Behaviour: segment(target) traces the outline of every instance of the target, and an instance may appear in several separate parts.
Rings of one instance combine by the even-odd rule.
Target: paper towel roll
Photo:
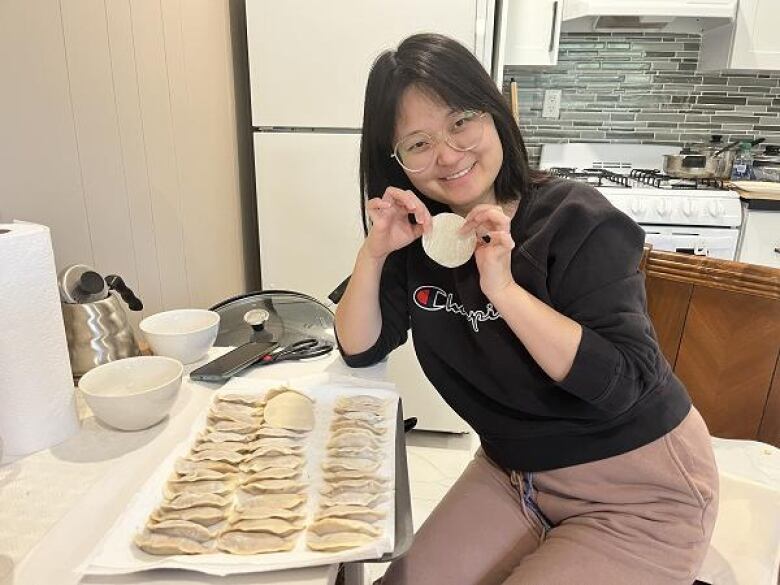
[[[56,271],[49,228],[29,223],[0,224],[0,381],[0,426],[1,458],[7,459],[50,447],[63,441],[76,432],[79,427],[68,351],[57,286]]]

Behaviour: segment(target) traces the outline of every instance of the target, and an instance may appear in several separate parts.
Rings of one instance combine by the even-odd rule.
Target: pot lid
[[[220,315],[220,323],[215,346],[235,346],[252,341],[274,341],[284,345],[305,338],[315,338],[335,345],[334,316],[330,309],[314,298],[304,294],[292,291],[269,290],[252,292],[225,300],[210,308]]]

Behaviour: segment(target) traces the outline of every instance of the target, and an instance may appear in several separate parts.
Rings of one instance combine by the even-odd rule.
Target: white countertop
[[[221,578],[181,571],[155,571],[118,577],[81,577],[75,570],[113,523],[128,501],[167,452],[190,432],[188,423],[206,406],[216,385],[195,383],[185,379],[169,418],[152,428],[136,432],[116,431],[97,422],[85,406],[81,405],[82,426],[79,433],[64,443],[0,467],[0,585],[68,585],[80,583],[95,585],[146,583],[159,585],[189,583],[322,585],[334,583],[337,567],[329,566],[301,570],[245,575]],[[325,371],[381,381],[385,379],[385,364],[353,371],[335,353],[321,359],[305,362],[286,362],[252,369],[244,375],[254,378],[281,379]],[[226,348],[213,348],[207,358],[186,368],[187,372],[224,352]]]

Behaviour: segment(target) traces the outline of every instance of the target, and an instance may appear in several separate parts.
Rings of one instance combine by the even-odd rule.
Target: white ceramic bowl
[[[180,362],[172,358],[157,356],[142,356],[122,359],[101,365],[91,370],[80,378],[78,385],[88,405],[99,420],[113,427],[123,430],[138,430],[150,427],[166,417],[175,401],[181,384],[184,368]]]
[[[212,347],[217,336],[220,318],[219,314],[212,311],[200,309],[181,309],[162,312],[150,316],[142,320],[139,326],[155,355],[174,358],[185,364],[189,364],[197,361],[204,357],[208,351]]]

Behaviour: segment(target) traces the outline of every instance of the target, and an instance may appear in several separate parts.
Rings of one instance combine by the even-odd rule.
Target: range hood
[[[738,0],[565,0],[564,5],[562,31],[567,32],[651,32],[698,33],[730,23],[735,19]]]

